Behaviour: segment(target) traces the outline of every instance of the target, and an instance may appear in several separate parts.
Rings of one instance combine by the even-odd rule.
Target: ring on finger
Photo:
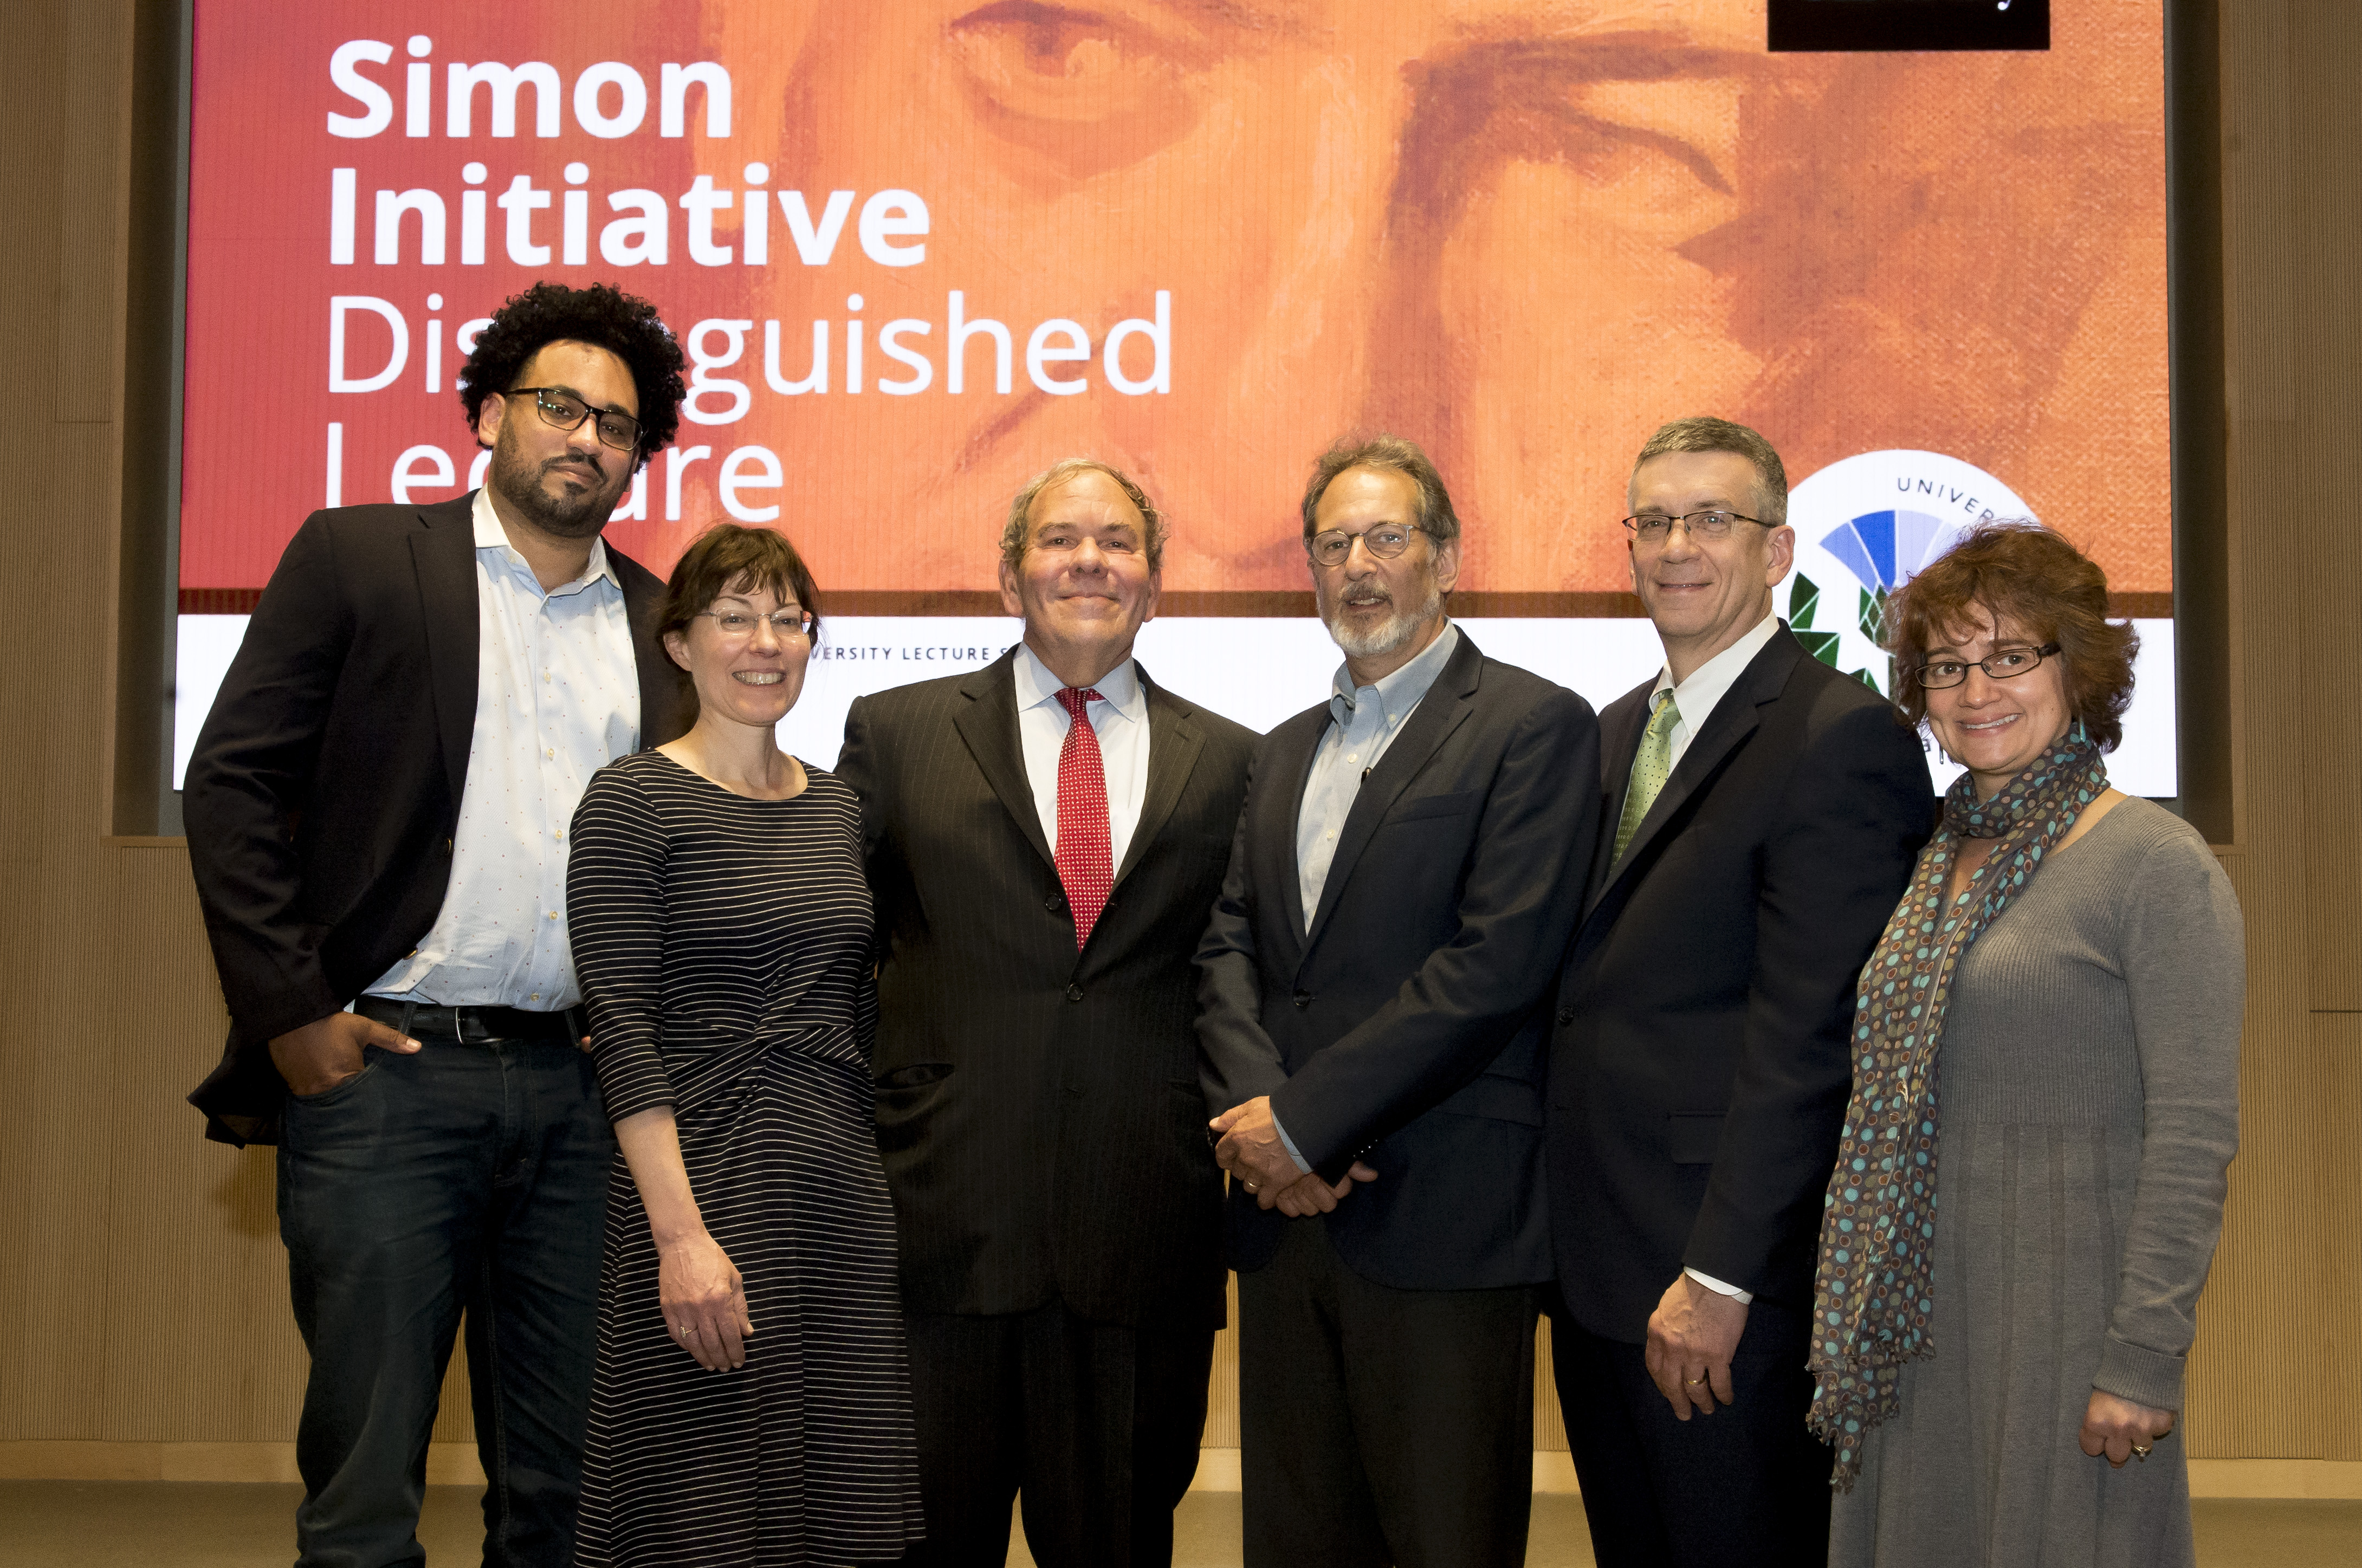
[[[679,1336],[685,1341],[694,1338],[697,1332],[696,1325],[690,1324],[682,1324],[679,1330]]]
[[[2136,1443],[2131,1446],[2131,1452],[2135,1458],[2144,1462],[2152,1451],[2151,1445]]]
[[[1698,1377],[1685,1379],[1685,1386],[1696,1386],[1704,1384],[1708,1380],[1705,1375]]]

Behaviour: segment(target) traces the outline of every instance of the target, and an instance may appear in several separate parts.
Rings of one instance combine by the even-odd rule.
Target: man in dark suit
[[[1555,1374],[1598,1561],[1610,1568],[1825,1562],[1830,1454],[1807,1432],[1807,1325],[1817,1232],[1847,1096],[1855,981],[1933,824],[1933,791],[1922,745],[1874,690],[1813,658],[1773,613],[1772,591],[1793,562],[1783,467],[1756,432],[1714,418],[1666,425],[1635,461],[1628,499],[1632,580],[1664,646],[1664,669],[1603,712],[1603,826],[1585,909],[1562,976],[1550,1054],[1549,1168],[1561,1300],[1552,1312]]]
[[[1224,1320],[1220,1187],[1196,1088],[1192,952],[1217,889],[1245,784],[1253,734],[1156,685],[1131,657],[1137,630],[1155,611],[1165,525],[1140,487],[1107,465],[1078,459],[1054,465],[1015,497],[1002,535],[1003,602],[1025,622],[1021,644],[985,669],[861,698],[851,709],[838,773],[859,792],[881,940],[876,1074],[878,1141],[896,1208],[927,1536],[911,1562],[997,1565],[1006,1559],[1012,1495],[1021,1491],[1027,1543],[1044,1568],[1119,1568],[1171,1562],[1172,1514],[1196,1471],[1214,1334]]]
[[[612,758],[685,732],[695,700],[653,636],[663,585],[599,538],[633,471],[675,431],[683,358],[650,305],[602,286],[578,291],[545,282],[509,301],[480,337],[460,381],[469,422],[491,453],[485,489],[438,505],[362,506],[315,513],[293,538],[264,591],[194,748],[183,797],[192,864],[232,1025],[222,1064],[192,1096],[217,1140],[278,1143],[278,1202],[297,1320],[313,1359],[296,1449],[307,1496],[296,1517],[303,1564],[413,1562],[427,1441],[463,1307],[485,1496],[487,1564],[567,1564],[590,1386],[604,1187],[613,1145],[571,1010],[579,1000],[564,922],[565,831],[588,777]]]
[[[1251,1565],[1523,1564],[1530,1499],[1532,1341],[1539,1293],[1551,1269],[1543,1194],[1541,1087],[1549,987],[1573,924],[1597,823],[1597,726],[1581,697],[1485,656],[1443,612],[1460,566],[1459,525],[1440,476],[1416,446],[1386,436],[1334,448],[1319,461],[1300,509],[1319,608],[1345,657],[1330,698],[1264,737],[1218,908],[1199,952],[1203,1067],[1220,1160],[1233,1175],[1231,1254],[1239,1272],[1245,1562]]]

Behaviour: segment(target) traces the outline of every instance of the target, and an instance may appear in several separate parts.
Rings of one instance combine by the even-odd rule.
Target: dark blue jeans
[[[605,1184],[614,1146],[589,1057],[563,1039],[461,1039],[421,1021],[405,1027],[424,1048],[412,1056],[370,1050],[365,1071],[318,1096],[288,1099],[278,1157],[278,1205],[297,1322],[313,1358],[296,1448],[306,1496],[297,1516],[300,1568],[375,1568],[425,1561],[415,1529],[439,1388],[464,1309],[477,1440],[489,1485],[484,1499],[486,1568],[562,1568],[570,1562],[581,1450],[592,1374]]]

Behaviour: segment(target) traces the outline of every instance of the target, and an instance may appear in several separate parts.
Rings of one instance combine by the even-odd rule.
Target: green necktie
[[[1632,763],[1629,784],[1614,843],[1614,859],[1618,861],[1661,792],[1672,767],[1672,733],[1681,717],[1670,689],[1661,692],[1661,700],[1652,714]]]

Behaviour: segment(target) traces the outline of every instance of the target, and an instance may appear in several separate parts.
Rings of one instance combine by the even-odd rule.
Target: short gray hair
[[[1458,538],[1461,526],[1447,490],[1434,464],[1418,446],[1407,438],[1383,434],[1362,438],[1341,438],[1319,458],[1300,504],[1304,539],[1308,546],[1316,531],[1316,512],[1328,487],[1343,472],[1357,467],[1402,474],[1412,480],[1417,490],[1416,525],[1439,545]]]
[[[1056,462],[1030,480],[1010,501],[1000,545],[1001,565],[1013,570],[1021,563],[1030,537],[1030,509],[1042,491],[1087,471],[1103,473],[1118,485],[1142,515],[1145,532],[1143,549],[1150,571],[1161,570],[1162,553],[1169,530],[1164,516],[1143,490],[1125,473],[1104,461],[1085,458],[1069,458]]]
[[[1758,472],[1760,521],[1773,527],[1786,525],[1788,483],[1782,459],[1771,443],[1753,428],[1709,415],[1674,420],[1661,426],[1649,439],[1632,464],[1635,476],[1640,466],[1660,456],[1679,453],[1728,452],[1748,458]]]

